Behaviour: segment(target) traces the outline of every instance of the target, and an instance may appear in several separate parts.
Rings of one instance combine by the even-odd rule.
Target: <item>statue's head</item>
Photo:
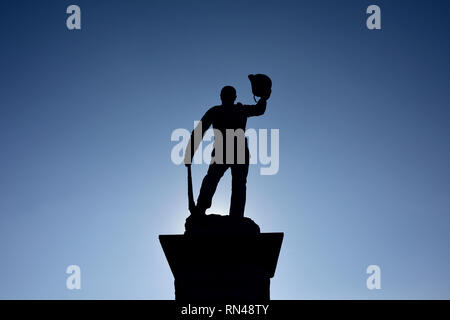
[[[234,102],[236,99],[236,91],[234,87],[230,86],[226,86],[222,88],[220,95],[222,102],[223,105],[227,105],[234,104]]]

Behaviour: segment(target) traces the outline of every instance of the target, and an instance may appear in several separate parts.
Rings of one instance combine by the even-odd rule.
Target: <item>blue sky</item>
[[[173,299],[173,278],[157,239],[159,234],[182,233],[187,211],[185,167],[172,164],[170,135],[175,128],[190,129],[208,108],[219,103],[219,91],[225,84],[236,87],[239,102],[252,103],[248,73],[266,73],[273,79],[273,91],[265,116],[249,119],[248,128],[280,129],[280,171],[274,176],[260,176],[258,164],[249,169],[246,215],[255,220],[264,232],[284,231],[285,237],[270,295],[275,299],[407,299],[450,298],[449,210],[450,206],[449,92],[450,74],[449,2],[441,1],[241,1],[10,1],[1,1],[0,102],[0,298],[47,299]],[[229,205],[230,181],[229,172],[220,184],[210,212],[225,213]],[[66,27],[66,7],[78,3],[82,12],[82,31],[69,31]],[[367,5],[379,4],[382,14],[382,30],[370,31],[365,26]],[[81,266],[82,290],[69,292],[65,286],[67,265]],[[382,290],[367,290],[365,269],[372,264],[381,266]],[[207,165],[194,166],[194,191],[198,190]]]

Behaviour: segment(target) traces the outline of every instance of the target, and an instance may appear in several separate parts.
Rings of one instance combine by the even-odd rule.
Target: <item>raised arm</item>
[[[243,105],[243,111],[246,116],[249,117],[255,116],[259,116],[264,114],[266,109],[267,101],[265,98],[261,98],[255,105]]]
[[[257,116],[263,115],[265,113],[267,102],[271,95],[271,89],[270,89],[266,92],[265,96],[260,97],[260,98],[256,105],[245,105],[243,106],[243,110],[244,114],[248,117]]]
[[[191,165],[193,156],[199,145],[202,140],[205,133],[212,124],[212,107],[204,115],[195,128],[192,133],[185,151],[185,157],[184,162],[186,166]]]

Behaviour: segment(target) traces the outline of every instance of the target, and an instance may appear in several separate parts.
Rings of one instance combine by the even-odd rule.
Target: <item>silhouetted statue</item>
[[[202,216],[211,205],[212,199],[221,178],[227,170],[231,168],[232,180],[232,190],[230,212],[231,217],[240,218],[244,217],[244,213],[246,198],[246,186],[250,155],[245,134],[247,119],[250,117],[263,115],[266,109],[266,104],[271,94],[271,79],[264,75],[249,75],[254,96],[261,97],[255,105],[244,105],[240,103],[235,104],[236,96],[236,90],[231,86],[225,86],[221,91],[220,96],[222,104],[211,108],[205,113],[201,120],[193,131],[186,149],[185,158],[185,164],[188,168],[189,190],[189,208],[192,215]],[[211,163],[203,180],[196,205],[193,200],[190,168],[194,154],[210,125],[214,128],[214,146],[211,157]]]
[[[160,235],[160,241],[175,279],[175,300],[186,302],[194,301],[225,302],[261,302],[270,300],[270,282],[274,275],[283,239],[283,233],[261,233],[258,225],[244,214],[246,194],[246,183],[250,156],[245,133],[247,118],[264,114],[267,100],[271,93],[271,81],[269,77],[260,74],[249,76],[254,96],[261,97],[255,105],[235,104],[236,92],[232,86],[225,86],[220,93],[222,104],[209,109],[194,130],[186,150],[185,163],[188,168],[188,191],[190,216],[186,219],[184,235]],[[196,205],[193,198],[191,167],[192,158],[206,131],[212,125],[214,129],[214,144],[211,163],[202,184]],[[205,211],[211,206],[211,201],[219,181],[229,167],[232,171],[232,196],[229,216],[210,214],[206,215]]]

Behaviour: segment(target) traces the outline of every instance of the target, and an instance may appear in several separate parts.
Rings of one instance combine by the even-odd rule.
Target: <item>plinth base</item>
[[[159,238],[170,267],[175,278],[175,299],[179,301],[265,301],[270,300],[270,280],[274,275],[284,233],[261,233],[256,235],[160,235]]]

